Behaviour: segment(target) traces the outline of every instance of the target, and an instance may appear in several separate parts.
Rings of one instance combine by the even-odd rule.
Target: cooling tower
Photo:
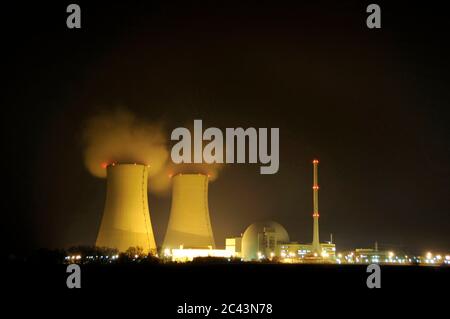
[[[156,252],[156,246],[149,213],[147,191],[148,171],[148,167],[144,165],[128,164],[115,164],[107,166],[107,189],[106,202],[102,219],[96,242],[96,246],[103,247],[117,248],[120,251],[125,251],[130,247],[142,247],[145,253]]]
[[[163,249],[171,249],[183,247],[184,248],[215,248],[215,244],[210,219],[208,205],[208,176],[201,174],[177,174],[172,179],[172,200],[171,209],[168,226],[163,245]]]

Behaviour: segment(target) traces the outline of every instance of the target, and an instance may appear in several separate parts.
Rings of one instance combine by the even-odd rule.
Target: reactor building
[[[242,246],[241,257],[245,260],[255,260],[260,259],[264,256],[276,256],[279,245],[285,243],[289,243],[289,236],[285,228],[278,223],[271,221],[266,221],[264,222],[257,222],[247,227],[242,237]]]
[[[305,244],[290,241],[289,236],[285,228],[281,225],[273,221],[268,221],[258,222],[248,226],[241,237],[226,238],[226,249],[235,256],[242,258],[245,261],[255,261],[265,259],[280,259],[286,262],[323,262],[332,261],[335,257],[336,248],[331,238],[329,242],[320,243],[319,239],[319,235],[318,186],[318,167],[319,161],[315,159],[313,162],[313,234],[312,242]]]
[[[95,246],[102,247],[116,248],[120,251],[125,251],[130,247],[141,247],[145,253],[156,253],[156,245],[149,212],[147,191],[148,175],[148,166],[135,164],[111,164],[107,166],[107,190],[105,206]]]

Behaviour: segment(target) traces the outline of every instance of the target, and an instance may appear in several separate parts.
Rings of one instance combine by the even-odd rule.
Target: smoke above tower
[[[89,172],[96,177],[105,178],[107,172],[106,167],[111,164],[127,163],[148,165],[149,191],[158,195],[168,195],[172,182],[171,177],[181,173],[201,173],[208,176],[209,180],[214,182],[224,164],[174,164],[169,158],[168,134],[165,130],[162,123],[145,121],[126,109],[116,109],[114,110],[94,115],[85,122],[82,135],[84,147],[84,163]]]
[[[84,161],[87,168],[92,175],[103,178],[106,177],[106,168],[109,164],[116,163],[134,163],[148,165],[148,174],[150,177],[155,175],[165,167],[169,154],[167,147],[167,139],[163,127],[160,123],[150,123],[138,118],[132,113],[126,110],[120,109],[96,115],[88,119],[85,124],[83,132],[84,152]]]

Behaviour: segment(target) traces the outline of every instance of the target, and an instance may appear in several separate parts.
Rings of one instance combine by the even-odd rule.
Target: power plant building
[[[239,237],[226,238],[225,245],[225,250],[229,251],[233,256],[237,257],[241,257],[242,255],[242,237],[243,236]]]
[[[272,257],[279,254],[279,248],[280,244],[289,242],[289,236],[284,227],[277,223],[272,221],[268,221],[264,222],[258,222],[251,225],[246,229],[242,237],[242,252],[241,256],[243,260],[249,261]]]
[[[335,259],[335,246],[332,242],[324,243],[319,243],[318,182],[318,161],[314,159],[313,204],[313,240],[309,245],[290,241],[289,234],[281,224],[273,221],[262,221],[254,223],[247,227],[241,236],[226,239],[225,249],[216,249],[210,217],[208,202],[208,176],[204,174],[178,174],[172,177],[172,199],[169,220],[161,252],[164,257],[174,261],[190,261],[197,257],[223,257],[227,258],[236,257],[246,261],[282,259],[287,262],[320,261]],[[154,237],[148,204],[147,188],[148,178],[148,169],[147,165],[127,164],[112,164],[107,167],[107,193],[104,211],[96,242],[96,246],[114,248],[124,252],[131,247],[141,247],[145,253],[156,253],[157,248]]]
[[[277,259],[286,262],[308,262],[334,260],[336,255],[336,248],[334,243],[330,242],[320,243],[320,254],[317,253],[312,244],[307,244],[289,241],[289,235],[283,226],[278,223],[271,221],[253,223],[247,228],[242,237],[226,238],[226,249],[231,252],[235,252],[234,256],[240,257],[245,261],[256,261],[265,259],[272,260]]]
[[[329,242],[319,242],[318,175],[318,160],[313,160],[313,234],[311,243],[300,243],[290,240],[289,234],[281,224],[273,221],[262,221],[254,223],[247,227],[241,236],[226,238],[225,249],[216,249],[208,206],[208,176],[204,174],[178,174],[172,178],[172,200],[169,221],[163,244],[162,256],[168,260],[184,262],[200,257],[240,258],[245,261],[269,260],[290,263],[327,263],[366,264],[370,263],[393,264],[422,264],[427,265],[450,264],[450,255],[443,257],[439,254],[434,257],[430,251],[426,256],[415,257],[384,250],[378,250],[378,244],[373,248],[362,248],[347,252],[336,253],[336,247],[331,238]],[[148,203],[147,189],[148,179],[148,166],[137,164],[114,164],[107,165],[107,188],[105,205],[96,241],[96,246],[114,248],[122,252],[131,247],[141,247],[144,253],[156,254],[157,248],[154,237]],[[66,260],[72,260],[76,256],[66,256]]]
[[[319,161],[315,159],[313,162],[313,239],[311,244],[303,244],[289,241],[289,236],[285,228],[281,225],[273,221],[258,222],[251,225],[246,229],[242,237],[241,247],[239,247],[239,242],[234,238],[230,238],[226,239],[226,244],[227,250],[234,251],[242,251],[240,256],[243,260],[247,261],[278,258],[288,262],[325,262],[335,259],[336,251],[335,245],[332,241],[324,243],[320,243],[319,238],[319,222],[318,199],[318,165]]]

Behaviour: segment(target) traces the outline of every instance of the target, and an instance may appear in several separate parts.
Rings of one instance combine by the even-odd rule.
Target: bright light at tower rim
[[[140,165],[150,167],[150,165],[145,163],[141,163],[133,162],[132,163],[126,162],[121,163],[113,162],[110,163],[104,162],[100,164],[103,169],[105,169],[110,166],[121,165]]]
[[[179,175],[181,176],[184,175],[203,175],[209,178],[211,178],[212,175],[209,173],[178,173],[174,174],[170,173],[168,175],[169,178],[172,178]]]

